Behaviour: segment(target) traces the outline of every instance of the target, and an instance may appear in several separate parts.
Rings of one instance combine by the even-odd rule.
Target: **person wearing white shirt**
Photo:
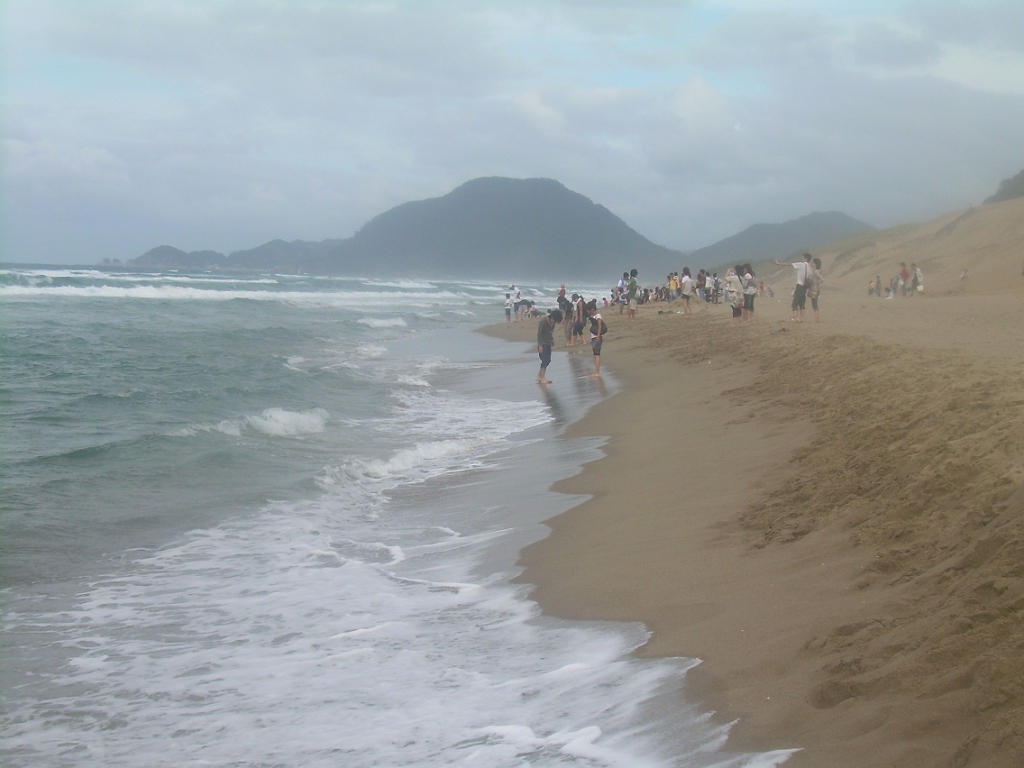
[[[806,304],[806,295],[811,276],[811,268],[809,264],[812,258],[811,254],[804,253],[801,262],[782,262],[776,259],[775,264],[782,266],[792,266],[796,271],[796,284],[793,296],[792,309],[794,321],[803,322]]]
[[[727,300],[732,309],[733,324],[741,322],[741,317],[743,306],[743,288],[742,277],[737,273],[743,269],[738,264],[736,268],[730,268],[725,279],[725,290],[727,293]]]
[[[749,322],[753,320],[754,312],[754,301],[758,291],[758,287],[753,270],[750,264],[742,265],[743,302],[742,321]]]
[[[690,301],[695,290],[695,283],[692,278],[688,267],[683,269],[681,279],[680,295],[683,301],[683,314],[686,315],[692,314],[692,309],[690,305]]]

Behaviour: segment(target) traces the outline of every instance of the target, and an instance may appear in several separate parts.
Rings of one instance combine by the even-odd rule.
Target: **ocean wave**
[[[241,427],[238,422],[227,420],[223,420],[215,424],[195,424],[168,431],[165,435],[169,437],[191,437],[195,436],[201,432],[210,433],[216,432],[233,437],[241,437]]]
[[[86,269],[75,270],[63,269],[5,269],[0,271],[0,275],[9,275],[25,277],[33,276],[37,276],[49,278],[100,278],[107,277],[109,274],[98,270]]]
[[[240,437],[244,428],[248,427],[264,435],[275,437],[295,437],[324,432],[329,414],[326,410],[319,408],[304,412],[291,411],[278,407],[266,408],[260,415],[250,415],[237,419],[226,419],[213,424],[192,424],[175,429],[164,434],[169,437],[192,437],[202,433],[218,433],[233,437]]]
[[[292,437],[307,434],[313,434],[323,432],[329,415],[327,411],[321,408],[316,408],[311,411],[303,412],[288,411],[282,408],[275,407],[264,410],[261,416],[246,416],[247,423],[259,432],[276,437]]]
[[[483,467],[485,458],[508,448],[507,437],[551,421],[551,416],[540,404],[531,402],[518,404],[511,409],[507,401],[475,401],[457,402],[420,389],[403,392],[395,391],[392,395],[406,406],[403,413],[390,420],[376,420],[373,426],[374,431],[391,431],[433,438],[420,440],[410,447],[395,451],[388,458],[353,458],[341,466],[326,468],[324,474],[318,481],[324,489],[346,487],[350,481],[384,487],[419,482],[448,474]]]
[[[221,289],[193,287],[181,285],[20,285],[0,285],[0,295],[9,298],[127,299],[144,300],[207,301],[224,301],[241,300],[286,302],[296,305],[323,306],[362,310],[380,308],[393,308],[397,305],[412,308],[431,308],[440,304],[457,303],[465,299],[462,295],[450,292],[418,293],[343,291],[317,291]]]
[[[363,284],[368,286],[377,287],[387,287],[403,289],[428,290],[435,288],[435,284],[424,281],[402,280],[392,281],[370,280],[364,280]]]
[[[384,431],[441,438],[473,437],[491,441],[503,441],[510,436],[550,422],[553,417],[544,404],[537,401],[526,401],[515,403],[497,399],[457,400],[432,390],[414,389],[395,389],[391,396],[403,407],[395,416],[375,422],[375,428]],[[422,375],[429,375],[430,365],[424,362]]]
[[[67,661],[47,667],[55,693],[45,702],[23,696],[10,702],[5,710],[5,751],[12,765],[63,764],[70,752],[78,763],[130,766],[194,762],[197,754],[215,765],[250,763],[333,766],[342,754],[346,766],[479,764],[505,768],[522,765],[611,766],[708,765],[730,726],[711,723],[698,710],[676,704],[667,718],[648,724],[646,707],[663,691],[677,688],[691,660],[638,660],[627,655],[646,639],[640,626],[598,627],[536,622],[537,607],[500,576],[481,581],[472,575],[486,542],[446,535],[413,553],[416,544],[387,527],[337,523],[346,510],[317,504],[281,504],[259,517],[192,532],[186,539],[138,560],[131,572],[92,581],[71,606],[18,615],[19,604],[4,614],[9,626],[43,631],[67,651]],[[731,766],[776,765],[772,763],[717,762]],[[662,745],[659,735],[671,731],[674,743]],[[366,538],[342,531],[356,526]]]
[[[356,354],[362,358],[370,360],[382,358],[387,353],[387,348],[381,345],[369,344],[366,344],[356,347]]]
[[[410,475],[411,471],[423,472],[441,460],[465,456],[494,442],[485,438],[460,438],[456,439],[416,443],[412,448],[399,450],[386,460],[355,460],[344,468],[348,474],[359,478],[366,477],[378,479]]]
[[[385,318],[380,318],[362,317],[357,322],[375,329],[395,327],[407,327],[406,321],[401,317]]]

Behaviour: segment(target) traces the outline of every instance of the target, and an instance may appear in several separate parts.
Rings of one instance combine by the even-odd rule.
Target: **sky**
[[[782,222],[814,211],[838,210],[883,228],[978,204],[1024,166],[1024,3],[1020,0],[651,0],[545,0],[374,2],[222,0],[5,0],[0,8],[0,128],[4,148],[0,174],[0,261],[73,264],[132,258],[157,245],[230,252],[277,239],[347,238],[370,218],[400,203],[445,194],[469,179],[483,176],[550,177],[605,206],[653,242],[683,250],[705,246],[759,222]]]

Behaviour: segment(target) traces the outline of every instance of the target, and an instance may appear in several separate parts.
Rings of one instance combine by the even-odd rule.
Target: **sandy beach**
[[[1024,353],[1023,202],[1015,202],[877,234],[851,258],[847,244],[822,251],[826,275],[821,324],[790,322],[788,268],[770,276],[776,298],[758,298],[754,323],[732,325],[727,307],[699,305],[690,317],[673,304],[644,305],[633,323],[611,310],[603,361],[625,387],[571,427],[567,436],[607,435],[606,455],[555,489],[592,496],[590,500],[550,521],[552,535],[522,552],[523,581],[535,585],[533,596],[547,613],[568,618],[641,621],[653,632],[641,655],[698,657],[704,662],[687,677],[687,695],[701,699],[725,721],[739,720],[730,737],[738,748],[800,748],[788,766],[1018,766],[1024,764]],[[925,268],[927,292],[904,300],[867,297],[867,274],[895,268],[908,252]],[[486,328],[532,352],[534,322]],[[571,370],[558,353],[548,372],[556,389]],[[988,279],[966,286],[958,278],[965,267]]]

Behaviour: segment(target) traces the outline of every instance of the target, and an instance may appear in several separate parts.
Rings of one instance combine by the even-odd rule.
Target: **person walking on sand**
[[[905,262],[900,262],[899,283],[899,290],[902,297],[906,298],[908,294],[909,283],[910,277],[910,273]]]
[[[743,275],[743,321],[748,322],[753,321],[754,311],[754,302],[758,289],[758,284],[750,263],[742,265]]]
[[[810,263],[812,271],[807,291],[807,297],[811,299],[814,320],[815,324],[820,322],[819,307],[818,303],[821,285],[824,281],[821,271],[822,263],[819,257],[814,257]]]
[[[810,269],[809,264],[812,258],[811,254],[804,253],[801,262],[782,262],[776,259],[775,264],[782,266],[792,266],[796,271],[796,282],[792,305],[793,321],[803,322],[806,308],[806,294],[810,277]]]
[[[688,315],[692,314],[692,309],[690,305],[690,301],[695,289],[695,285],[690,273],[689,267],[683,268],[681,278],[680,296],[683,301],[683,314]]]
[[[732,310],[733,323],[738,325],[742,320],[743,298],[743,287],[742,280],[739,273],[743,268],[738,265],[734,268],[730,268],[725,279],[725,289],[728,293],[728,301]]]
[[[562,311],[556,309],[549,312],[538,324],[537,340],[538,352],[540,359],[540,367],[537,379],[538,383],[546,384],[551,382],[546,375],[546,371],[551,361],[554,326],[563,321]]]
[[[603,337],[607,331],[607,327],[600,314],[597,307],[596,300],[592,300],[587,306],[590,322],[591,344],[593,352],[595,364],[595,370],[591,377],[600,377],[601,359],[601,351],[603,343]]]
[[[628,310],[627,317],[630,321],[635,317],[637,309],[638,301],[637,293],[638,291],[638,280],[637,282],[638,269],[634,268],[630,270],[629,277],[627,284],[627,294]]]
[[[506,322],[509,323],[511,322],[511,318],[513,303],[510,294],[506,292],[505,297],[505,312]]]

